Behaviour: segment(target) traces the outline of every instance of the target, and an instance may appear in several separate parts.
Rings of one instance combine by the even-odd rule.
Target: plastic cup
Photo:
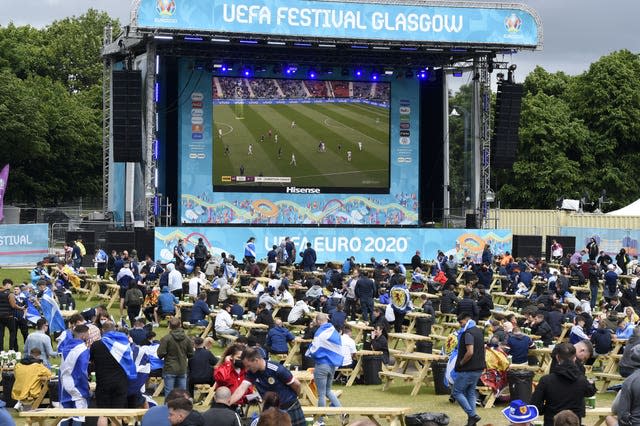
[[[585,398],[585,407],[589,409],[595,409],[596,407],[596,396],[591,396],[593,397],[589,397]]]

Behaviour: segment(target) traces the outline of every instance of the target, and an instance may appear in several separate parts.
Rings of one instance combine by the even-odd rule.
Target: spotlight
[[[248,67],[244,67],[242,71],[242,75],[245,77],[250,77],[252,73],[250,68]]]
[[[308,70],[308,77],[311,79],[315,79],[317,77],[317,73],[316,73],[315,69],[312,68]]]
[[[362,75],[362,70],[359,69],[355,71],[355,76],[357,77],[361,77]]]
[[[417,77],[422,80],[428,79],[427,78],[429,74],[426,70],[420,70],[418,73]]]
[[[324,67],[326,68],[322,68],[321,72],[324,74],[328,74],[329,75],[333,74],[333,68],[329,67]]]
[[[297,71],[297,66],[293,65],[288,65],[285,72],[288,75],[292,75],[296,73]]]
[[[514,76],[514,71],[516,70],[517,66],[516,64],[513,64],[508,67],[508,75],[507,79],[509,83],[515,83]]]
[[[378,74],[374,73],[372,73],[371,78],[372,80],[377,81],[379,77]]]

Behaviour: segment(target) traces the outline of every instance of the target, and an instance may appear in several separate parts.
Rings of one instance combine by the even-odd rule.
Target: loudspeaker
[[[554,239],[563,247],[563,251],[565,258],[567,254],[573,254],[576,249],[576,238],[573,236],[546,236],[546,245],[545,243],[546,251],[546,257],[549,262],[552,256],[551,251],[551,246]]]
[[[467,213],[465,219],[465,228],[468,229],[476,229],[478,228],[477,219],[477,214],[473,213]]]
[[[86,250],[86,254],[83,258],[82,266],[92,266],[96,246],[95,241],[95,231],[81,230],[76,231],[66,231],[66,242],[73,243],[76,239],[81,239],[84,246]]]
[[[132,231],[106,231],[106,245],[108,252],[115,250],[119,253],[124,250],[131,251],[135,246],[135,233]]]
[[[535,258],[539,258],[542,257],[542,236],[535,236],[513,235],[513,248],[512,255],[517,258],[518,257],[527,257],[531,255]]]
[[[114,162],[142,162],[142,78],[140,70],[121,70],[112,72],[112,122],[113,154]]]
[[[518,84],[503,82],[498,84],[498,89],[496,99],[495,117],[491,160],[495,168],[511,168],[515,160],[519,142],[519,129],[522,97],[523,93],[523,88],[522,84]]]
[[[135,246],[138,255],[138,259],[143,260],[147,254],[153,259],[154,257],[154,244],[155,240],[154,229],[137,228],[136,227],[134,231],[135,235]]]

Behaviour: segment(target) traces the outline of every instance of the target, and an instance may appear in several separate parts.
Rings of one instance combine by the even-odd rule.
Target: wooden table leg
[[[362,360],[363,356],[359,356],[355,366],[351,373],[351,374],[345,386],[348,387],[352,386],[354,383],[359,374],[362,369]]]
[[[291,365],[295,356],[300,350],[300,342],[298,342],[294,341],[293,345],[288,354],[284,362],[285,365]]]

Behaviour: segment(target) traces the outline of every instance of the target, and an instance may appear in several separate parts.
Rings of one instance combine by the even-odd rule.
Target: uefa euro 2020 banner
[[[173,249],[179,239],[183,239],[186,251],[192,251],[201,237],[213,256],[219,256],[223,252],[234,255],[239,262],[244,254],[244,245],[250,237],[256,238],[256,256],[258,260],[265,259],[269,250],[287,237],[293,240],[297,248],[296,263],[301,261],[300,255],[309,241],[317,254],[317,263],[332,261],[342,261],[353,254],[357,263],[369,263],[371,258],[408,263],[416,251],[420,251],[422,259],[430,260],[435,258],[439,250],[460,260],[469,257],[479,262],[485,243],[489,244],[493,254],[502,254],[506,251],[511,251],[512,241],[512,234],[510,230],[503,229],[481,230],[405,228],[296,228],[274,227],[255,228],[241,227],[209,227],[205,228],[185,227],[168,227],[155,229],[155,259],[167,262],[173,258]]]
[[[48,253],[48,224],[24,224],[22,225],[0,225],[0,266],[21,265],[33,265],[38,261],[42,260]]]
[[[540,19],[534,12],[521,5],[478,7],[458,5],[437,6],[431,5],[399,5],[329,1],[287,0],[141,0],[136,11],[136,21],[131,24],[144,28],[162,28],[191,31],[214,31],[219,33],[261,34],[277,36],[324,37],[349,39],[483,44],[534,47],[539,46]]]

